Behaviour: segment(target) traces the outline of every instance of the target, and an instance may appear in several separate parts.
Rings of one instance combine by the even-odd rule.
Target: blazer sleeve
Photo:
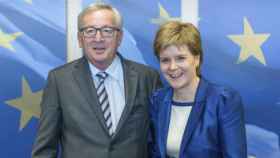
[[[220,99],[219,122],[219,128],[220,126],[219,134],[221,142],[221,146],[224,158],[247,158],[246,132],[245,129],[244,114],[243,105],[241,99],[241,98],[237,92],[230,90],[229,91],[225,90],[223,94],[221,101]]]
[[[56,158],[58,153],[58,144],[60,138],[61,118],[61,111],[59,105],[59,96],[58,89],[55,77],[55,72],[50,72],[47,80],[47,84],[44,90],[43,96],[41,104],[41,113],[39,121],[39,125],[37,133],[37,136],[33,145],[32,154],[32,158]]]

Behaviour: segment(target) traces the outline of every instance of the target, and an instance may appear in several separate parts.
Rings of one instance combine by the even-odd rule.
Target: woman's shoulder
[[[172,88],[170,87],[164,87],[159,89],[155,91],[154,91],[150,97],[150,110],[152,111],[156,111],[161,107],[167,103],[164,102],[169,102],[173,92],[172,93]]]
[[[217,96],[226,97],[226,98],[230,97],[234,95],[239,95],[238,91],[231,87],[226,85],[223,85],[207,81],[205,82],[208,82],[208,94],[210,95]]]
[[[218,103],[215,105],[224,107],[226,108],[230,108],[242,106],[242,99],[238,91],[233,88],[229,86],[223,85],[218,84],[209,82],[208,84],[207,99],[208,101],[211,100],[211,103]]]

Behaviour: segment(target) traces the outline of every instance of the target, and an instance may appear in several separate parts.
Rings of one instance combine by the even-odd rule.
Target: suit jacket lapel
[[[186,128],[184,132],[184,134],[181,146],[180,153],[181,157],[185,147],[188,145],[191,139],[191,137],[195,130],[202,116],[203,111],[204,111],[206,96],[208,84],[207,83],[202,77],[200,80],[200,81],[196,94],[195,98],[195,102],[189,117]]]
[[[163,130],[163,132],[159,132],[159,139],[160,151],[161,157],[165,157],[166,155],[166,147],[168,134],[169,128],[170,119],[171,109],[171,103],[173,94],[173,90],[170,88],[169,87],[164,98],[163,99],[163,104],[159,104],[162,106],[160,111],[159,112],[159,118],[157,118],[161,121],[158,124],[158,129],[159,131]]]
[[[121,116],[119,123],[118,123],[115,136],[119,133],[119,131],[122,127],[124,123],[127,119],[131,111],[134,104],[134,99],[136,95],[137,90],[138,78],[138,74],[134,69],[132,65],[130,65],[129,61],[123,58],[119,55],[122,62],[124,73],[124,80],[125,96],[125,100],[126,104]]]
[[[81,94],[85,97],[88,102],[88,103],[93,110],[95,114],[95,115],[104,129],[108,134],[109,135],[106,125],[104,117],[101,110],[100,105],[98,100],[96,91],[89,67],[87,59],[84,56],[76,65],[74,70],[73,72],[73,76],[78,84],[80,88]]]

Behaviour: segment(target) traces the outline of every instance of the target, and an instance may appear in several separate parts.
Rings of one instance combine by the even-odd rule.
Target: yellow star
[[[241,47],[240,55],[238,60],[237,63],[240,63],[246,61],[250,56],[255,57],[258,61],[264,65],[266,65],[266,63],[261,46],[268,38],[271,35],[269,34],[255,34],[249,22],[245,16],[244,20],[244,33],[240,35],[229,35],[228,38],[229,38],[235,43]]]
[[[21,112],[20,125],[20,130],[22,130],[27,124],[31,119],[33,117],[39,118],[40,116],[40,104],[42,95],[42,91],[35,92],[33,93],[25,78],[23,76],[22,81],[22,96],[18,98],[7,101],[5,103],[17,109]]]
[[[0,46],[1,46],[10,50],[14,52],[15,50],[11,43],[13,41],[19,36],[23,34],[22,32],[19,32],[11,34],[5,34],[0,28]]]
[[[158,24],[159,24],[159,25],[171,20],[177,21],[181,21],[181,18],[177,17],[170,17],[169,13],[165,10],[167,9],[164,9],[162,5],[159,3],[159,16],[160,17],[151,19],[151,23]]]

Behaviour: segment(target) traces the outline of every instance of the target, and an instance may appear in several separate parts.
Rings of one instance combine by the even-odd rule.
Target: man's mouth
[[[93,47],[93,51],[94,50],[98,52],[102,52],[105,51],[106,48],[104,47]]]

